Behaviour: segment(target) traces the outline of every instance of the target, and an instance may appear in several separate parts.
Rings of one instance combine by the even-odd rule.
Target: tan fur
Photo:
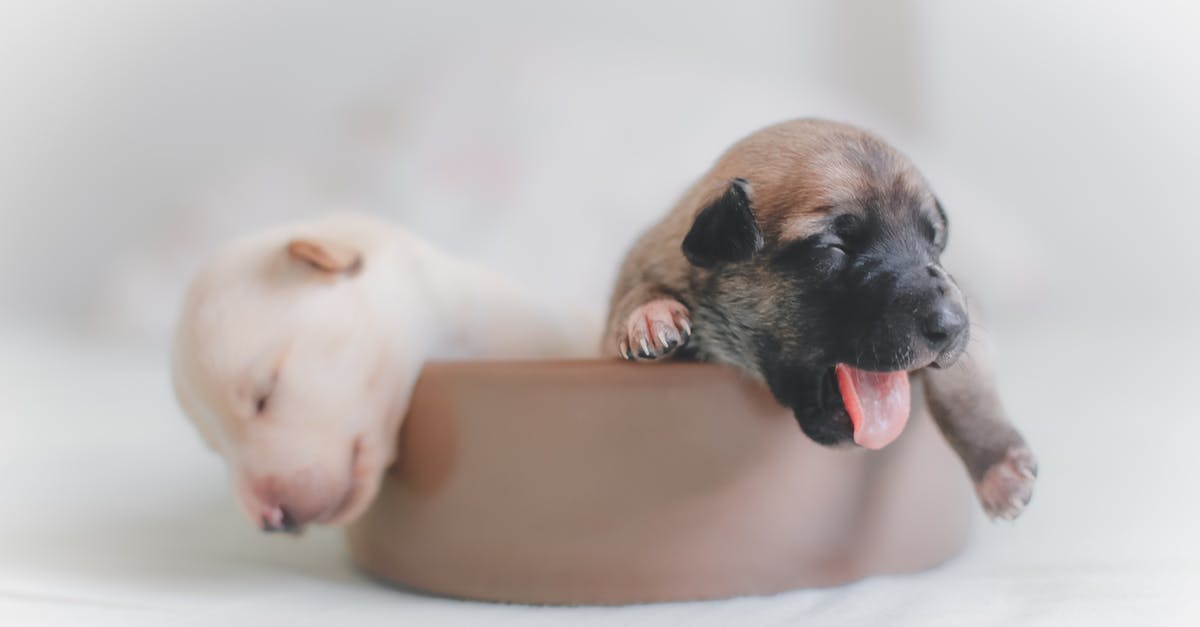
[[[888,195],[932,205],[934,198],[925,179],[907,158],[874,135],[852,126],[821,120],[793,120],[763,129],[732,145],[662,219],[636,240],[620,268],[611,299],[604,350],[632,358],[648,327],[652,352],[669,355],[675,346],[655,345],[654,337],[671,337],[669,320],[648,319],[637,338],[629,333],[641,324],[643,304],[672,298],[686,308],[712,299],[731,298],[737,289],[714,294],[706,280],[710,272],[692,265],[680,249],[699,212],[727,189],[733,179],[747,178],[755,220],[763,235],[763,255],[816,233],[817,224],[831,206],[844,206],[874,186],[888,186]],[[973,341],[964,357],[947,370],[926,370],[923,380],[937,423],[966,465],[989,515],[1007,518],[1016,516],[1029,498],[1036,466],[1022,439],[1006,418],[990,378],[985,358]],[[762,375],[746,357],[730,347],[708,347],[697,357],[737,364],[752,375]],[[755,281],[758,277],[750,272],[732,281]],[[697,332],[702,332],[700,321],[696,321]]]
[[[356,272],[361,265],[361,256],[358,251],[350,247],[334,241],[319,241],[311,239],[295,239],[288,243],[286,249],[288,253],[292,258],[306,263],[316,269],[327,273]]]
[[[880,177],[893,180],[916,196],[930,197],[925,180],[907,158],[870,133],[849,125],[821,120],[805,119],[785,122],[763,129],[732,145],[700,180],[691,187],[669,213],[637,240],[621,266],[613,293],[605,350],[611,350],[619,342],[616,328],[623,316],[652,295],[676,296],[688,289],[695,271],[681,252],[680,245],[699,211],[725,190],[731,180],[752,173],[751,192],[756,218],[769,248],[811,235],[815,221],[827,208],[855,195],[865,184],[864,169]]]

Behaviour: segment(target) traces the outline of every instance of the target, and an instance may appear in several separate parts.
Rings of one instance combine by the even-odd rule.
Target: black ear
[[[943,226],[947,231],[949,227],[948,216],[941,203],[939,199],[935,195],[934,199],[935,203],[935,209],[938,213],[942,221]]]
[[[934,243],[940,251],[944,251],[947,244],[949,232],[949,223],[947,215],[939,199],[935,196],[934,199],[934,207],[941,221],[940,238],[935,231]]]
[[[763,236],[756,222],[749,198],[749,182],[738,177],[732,181],[726,191],[716,200],[699,212],[691,229],[683,241],[682,250],[689,262],[698,267],[707,268],[720,264],[744,260],[763,247]]]

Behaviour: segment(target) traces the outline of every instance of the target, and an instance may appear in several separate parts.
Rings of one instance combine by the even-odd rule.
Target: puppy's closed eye
[[[252,396],[254,412],[254,416],[258,417],[265,414],[269,406],[271,396],[277,385],[279,374],[279,369],[273,369],[270,373],[258,380],[254,386],[252,392]]]
[[[285,361],[291,346],[279,351],[271,351],[262,353],[249,368],[244,377],[239,396],[238,402],[243,409],[241,413],[248,413],[253,417],[259,417],[265,415],[269,408],[272,395],[276,390]]]
[[[815,269],[823,273],[832,274],[845,265],[852,254],[852,250],[844,240],[832,234],[823,234],[795,242],[787,246],[775,257],[775,261],[778,265],[795,269]]]
[[[255,414],[258,415],[265,413],[270,397],[270,392],[265,393],[256,394],[255,405]]]
[[[833,233],[839,238],[846,241],[853,241],[859,238],[864,228],[864,221],[860,216],[847,213],[839,215],[833,220],[832,227]]]

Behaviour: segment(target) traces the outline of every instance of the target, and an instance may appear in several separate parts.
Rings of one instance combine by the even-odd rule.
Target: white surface
[[[614,262],[631,238],[728,142],[757,126],[792,115],[843,117],[886,133],[922,165],[953,215],[955,271],[986,287],[1002,337],[1003,387],[1012,411],[1040,455],[1042,475],[1034,505],[1016,527],[982,525],[968,553],[932,573],[762,599],[613,609],[535,609],[434,600],[372,585],[346,564],[336,532],[311,533],[301,540],[259,536],[235,512],[218,459],[203,449],[169,396],[163,351],[96,345],[0,323],[0,624],[322,624],[360,623],[965,625],[1200,624],[1197,478],[1194,320],[1155,320],[1156,312],[1197,310],[1195,195],[1186,186],[1199,159],[1196,3],[1075,0],[1054,3],[840,2],[663,3],[453,2],[335,3],[122,0],[102,3],[50,2],[3,3],[0,12],[0,308],[162,341],[187,273],[214,241],[336,198],[379,210],[443,244],[530,282],[601,300]],[[379,108],[398,111],[394,137],[371,135]],[[1110,316],[1109,323],[1072,321],[1066,313]],[[1041,329],[1011,332],[1032,317]]]
[[[1200,467],[1192,446],[1200,432],[1189,390],[1194,374],[1185,366],[1198,347],[1194,337],[1170,337],[1175,325],[1164,322],[1141,334],[1120,324],[1064,324],[1002,340],[1002,382],[1012,410],[1040,456],[1042,474],[1034,503],[1017,525],[992,525],[982,522],[967,553],[934,571],[914,576],[878,578],[843,587],[727,601],[610,608],[536,608],[451,601],[386,588],[364,578],[346,561],[338,532],[315,529],[299,539],[258,534],[234,508],[218,458],[206,451],[173,404],[162,355],[31,332],[0,336],[0,460],[0,625],[231,625],[438,624],[541,625],[580,624],[668,625],[1114,625],[1197,624],[1200,620],[1200,548],[1193,529],[1200,506],[1194,483]],[[1142,355],[1140,363],[1123,367],[1109,355]]]

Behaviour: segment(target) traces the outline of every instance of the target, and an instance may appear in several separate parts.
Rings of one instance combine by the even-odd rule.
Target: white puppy
[[[393,460],[397,434],[422,364],[432,358],[537,358],[593,356],[600,318],[577,315],[520,289],[502,277],[449,256],[403,230],[374,219],[343,215],[277,228],[237,242],[220,252],[201,272],[189,289],[177,331],[173,354],[173,381],[180,403],[209,445],[226,459],[240,503],[263,530],[297,530],[307,523],[343,524],[357,517],[373,499],[384,471]]]

